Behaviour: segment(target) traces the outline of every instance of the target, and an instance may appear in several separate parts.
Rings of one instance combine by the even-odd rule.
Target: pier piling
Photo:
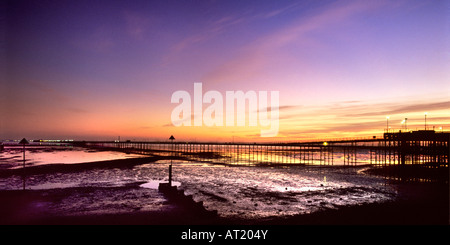
[[[373,138],[341,140],[327,140],[324,146],[324,141],[279,143],[244,143],[196,142],[141,142],[122,142],[118,143],[104,142],[83,142],[83,146],[116,150],[166,156],[170,158],[185,156],[192,160],[199,161],[213,161],[228,164],[250,165],[265,164],[337,165],[352,166],[366,164],[381,166],[400,165],[419,165],[439,167],[448,167],[449,155],[449,132],[436,132],[432,130],[423,130],[410,132],[384,133],[383,137]]]

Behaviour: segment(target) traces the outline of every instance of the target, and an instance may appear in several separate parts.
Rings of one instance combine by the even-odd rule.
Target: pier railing
[[[258,165],[259,164],[293,164],[316,165],[360,165],[364,164],[379,165],[420,165],[437,168],[442,167],[448,167],[449,157],[449,145],[450,133],[429,131],[421,131],[390,133],[386,133],[381,137],[349,139],[338,139],[323,141],[276,143],[258,143],[204,142],[158,141],[148,142],[142,141],[136,142],[128,141],[124,142],[98,141],[83,141],[73,142],[74,144],[92,148],[115,150],[156,155],[183,157],[187,159],[199,161],[212,161],[217,163]]]

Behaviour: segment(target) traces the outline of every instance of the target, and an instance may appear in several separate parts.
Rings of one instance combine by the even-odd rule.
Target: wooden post
[[[18,143],[23,145],[23,190],[25,190],[25,160],[26,162],[25,153],[25,145],[30,143],[24,138]]]
[[[172,162],[170,166],[169,164],[169,186],[172,186]]]
[[[23,168],[25,168],[25,144],[23,144]]]

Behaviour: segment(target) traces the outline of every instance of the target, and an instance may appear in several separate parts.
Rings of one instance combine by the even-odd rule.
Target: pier
[[[74,145],[107,150],[118,150],[128,152],[190,159],[195,161],[245,165],[276,165],[286,164],[291,165],[295,164],[304,165],[335,165],[352,166],[368,164],[385,166],[396,165],[418,165],[433,168],[448,168],[450,132],[437,132],[433,130],[420,130],[403,132],[386,133],[381,137],[376,137],[353,139],[321,140],[306,142],[272,143],[191,142],[175,141],[134,142],[130,141],[121,142],[101,141],[91,141],[73,142]]]

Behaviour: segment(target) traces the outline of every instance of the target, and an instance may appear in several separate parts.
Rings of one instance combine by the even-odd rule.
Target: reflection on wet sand
[[[265,220],[284,219],[300,215],[307,215],[330,210],[340,210],[344,208],[372,204],[394,203],[399,197],[399,188],[388,179],[375,175],[369,175],[364,172],[371,166],[337,166],[331,167],[298,165],[286,166],[248,166],[215,164],[212,158],[211,163],[178,159],[173,162],[173,173],[174,183],[188,195],[192,195],[194,200],[203,202],[206,209],[218,211],[220,219],[242,223],[253,223]],[[62,217],[104,215],[144,212],[172,212],[176,207],[165,199],[154,187],[159,183],[168,181],[169,156],[163,157],[140,156],[139,158],[130,158],[125,154],[123,159],[77,164],[38,164],[27,167],[27,190],[45,197],[45,201],[32,201],[37,213],[53,217]],[[22,180],[17,169],[2,169],[0,176],[0,187],[2,195],[21,188]],[[58,153],[65,154],[65,150],[59,152],[54,150],[52,153],[57,159]],[[9,153],[5,158],[13,158],[15,154]],[[98,153],[107,155],[112,153],[104,151]],[[79,154],[87,154],[82,149]],[[78,151],[73,149],[72,153]]]

